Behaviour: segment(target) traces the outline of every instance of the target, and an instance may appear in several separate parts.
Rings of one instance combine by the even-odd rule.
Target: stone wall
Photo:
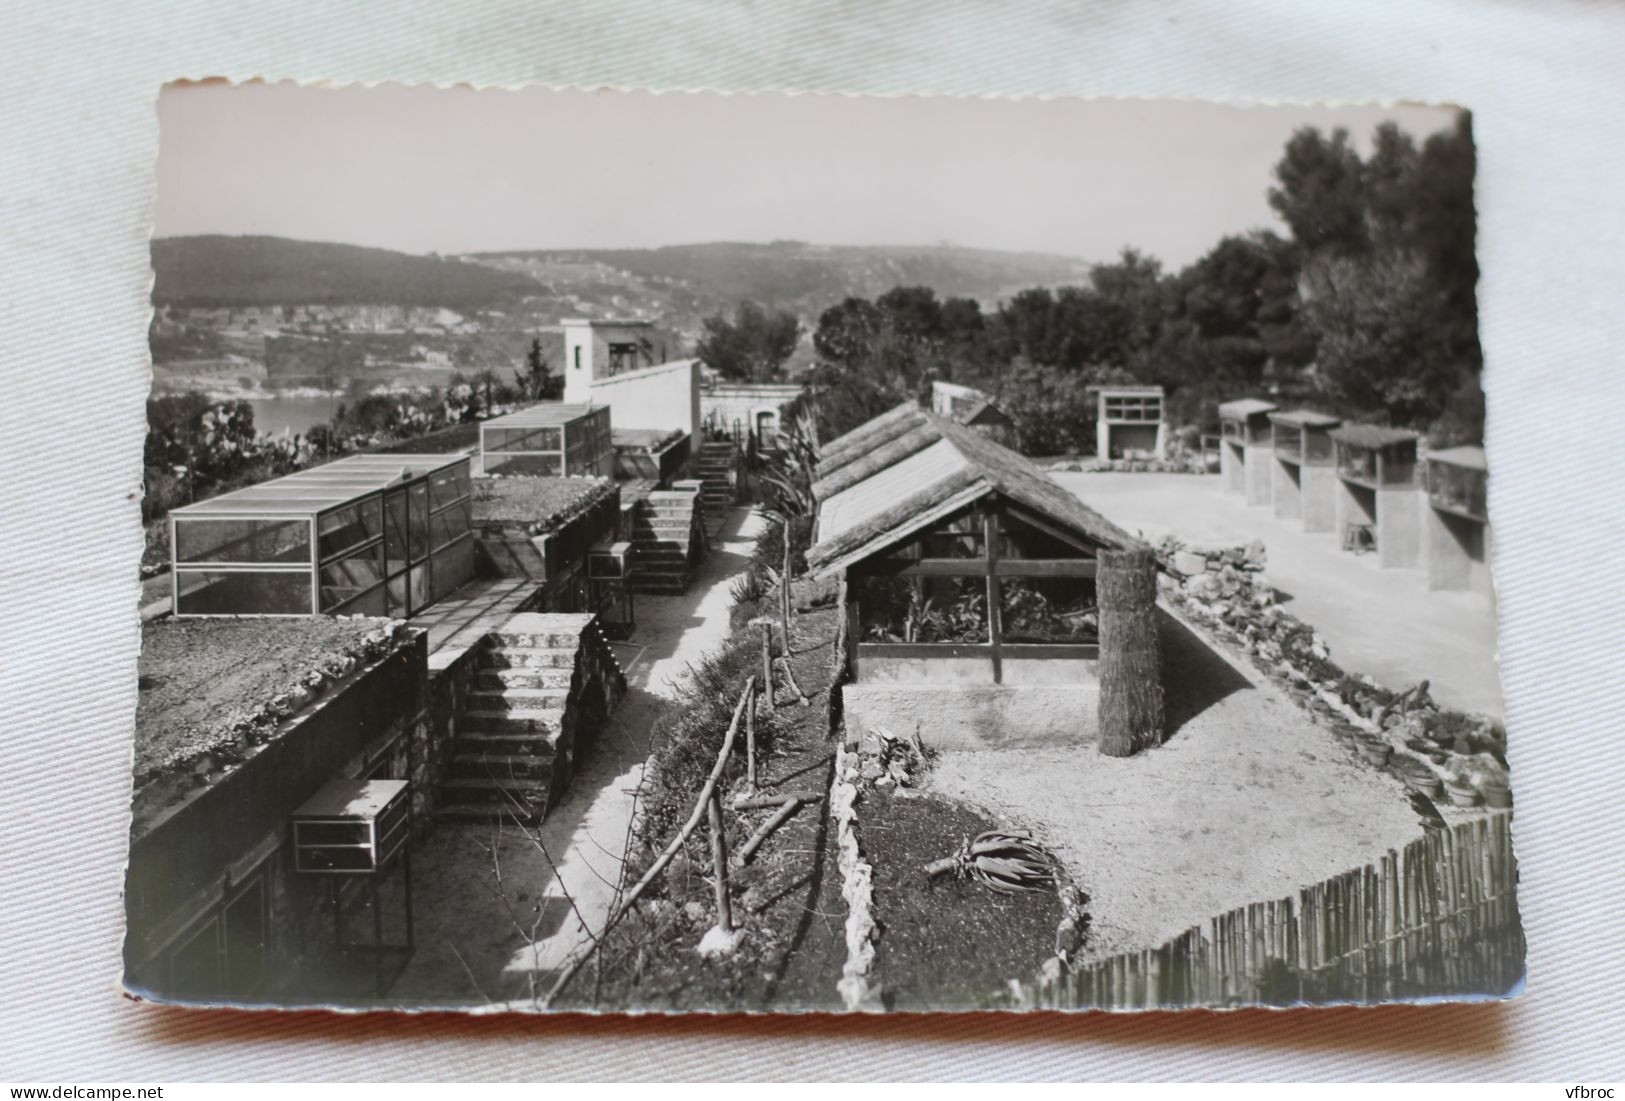
[[[1365,676],[1346,672],[1331,659],[1329,647],[1313,628],[1286,612],[1258,572],[1264,567],[1263,544],[1200,551],[1170,539],[1157,546],[1163,599],[1216,636],[1244,653],[1316,717],[1327,722],[1338,739],[1373,766],[1391,770],[1415,792],[1462,807],[1510,805],[1504,728],[1490,719],[1441,708],[1428,695],[1426,679],[1398,693]]]
[[[915,685],[862,683],[843,686],[840,693],[848,729],[858,731],[885,728],[907,738],[918,734],[927,749],[982,749],[1042,745],[1088,746],[1098,740],[1099,685]]]

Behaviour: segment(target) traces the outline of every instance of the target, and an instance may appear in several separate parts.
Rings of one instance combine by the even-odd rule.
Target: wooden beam
[[[850,572],[853,577],[930,577],[983,576],[996,569],[999,576],[1070,577],[1095,577],[1097,572],[1095,559],[1015,559],[999,558],[995,563],[985,559],[911,559],[871,560],[853,568]]]
[[[1001,600],[999,574],[999,550],[1000,532],[998,511],[990,507],[983,515],[984,547],[988,557],[987,598],[987,613],[992,656],[993,679],[996,685],[1002,683],[1002,660],[1001,649],[1002,633]]]

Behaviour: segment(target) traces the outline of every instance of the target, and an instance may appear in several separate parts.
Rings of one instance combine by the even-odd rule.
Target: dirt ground
[[[1285,609],[1312,626],[1327,640],[1334,661],[1350,672],[1368,674],[1387,687],[1398,691],[1428,677],[1433,698],[1445,705],[1502,719],[1504,712],[1497,659],[1496,609],[1492,599],[1475,592],[1428,591],[1420,569],[1380,569],[1373,556],[1342,553],[1337,535],[1304,533],[1297,521],[1275,519],[1267,507],[1248,507],[1239,496],[1225,494],[1217,476],[1115,472],[1111,473],[1056,473],[1055,480],[1118,524],[1153,541],[1169,534],[1199,545],[1230,545],[1262,538],[1268,551],[1265,579],[1284,594]]]
[[[999,824],[959,804],[929,796],[889,794],[865,788],[857,803],[861,847],[873,870],[873,911],[878,930],[874,970],[886,1009],[959,1011],[988,1008],[1005,990],[1010,978],[1031,978],[1054,952],[1062,907],[1053,889],[1005,894],[947,874],[931,880],[922,871],[924,865],[952,854],[961,842]]]
[[[645,648],[628,676],[628,692],[593,749],[585,752],[567,795],[551,810],[539,831],[444,821],[413,852],[418,950],[389,994],[392,1000],[421,1006],[527,1001],[536,989],[546,990],[558,966],[602,924],[614,894],[652,724],[690,663],[722,642],[729,630],[730,582],[748,561],[756,517],[741,509],[732,511],[688,590],[683,596],[639,596],[633,645]],[[559,866],[555,877],[548,856]]]
[[[1298,888],[1358,866],[1421,835],[1421,823],[1399,781],[1364,764],[1280,690],[1242,661],[1205,643],[1193,630],[1169,616],[1163,633],[1168,729],[1166,744],[1129,758],[1106,758],[1093,746],[942,753],[928,777],[928,788],[1025,824],[1064,861],[1087,896],[1090,921],[1080,958],[1087,959],[1157,945],[1194,925],[1244,903],[1284,897]]]

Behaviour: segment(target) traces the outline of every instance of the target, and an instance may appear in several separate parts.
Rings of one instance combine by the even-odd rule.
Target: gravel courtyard
[[[1124,760],[1101,755],[1095,745],[942,753],[929,776],[928,787],[1030,828],[1065,862],[1089,897],[1091,924],[1082,955],[1098,957],[1159,944],[1197,923],[1244,903],[1285,897],[1296,889],[1362,864],[1421,835],[1421,825],[1399,780],[1363,764],[1270,682],[1169,615],[1162,624],[1169,739],[1161,746]],[[943,839],[946,852],[957,839]]]

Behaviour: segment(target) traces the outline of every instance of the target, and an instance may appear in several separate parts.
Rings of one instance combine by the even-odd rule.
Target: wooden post
[[[763,687],[762,696],[767,711],[774,710],[774,696],[772,674],[771,645],[771,635],[772,625],[770,619],[759,619],[761,630],[762,681]]]
[[[727,845],[725,836],[720,793],[713,789],[708,808],[718,922],[718,926],[726,932],[733,929],[727,879],[728,873]]]
[[[747,693],[750,699],[745,708],[746,724],[747,766],[747,790],[754,793],[756,789],[755,719],[755,697],[754,680],[747,685]]]
[[[790,653],[792,607],[791,584],[791,519],[787,514],[783,519],[782,527],[783,535],[783,569],[781,575],[781,615],[784,640],[784,654],[787,661]]]
[[[1156,601],[1156,567],[1154,554],[1148,546],[1121,550],[1101,550],[1097,560],[1097,597],[1099,606],[1100,752],[1122,758],[1161,742],[1165,729]]]

